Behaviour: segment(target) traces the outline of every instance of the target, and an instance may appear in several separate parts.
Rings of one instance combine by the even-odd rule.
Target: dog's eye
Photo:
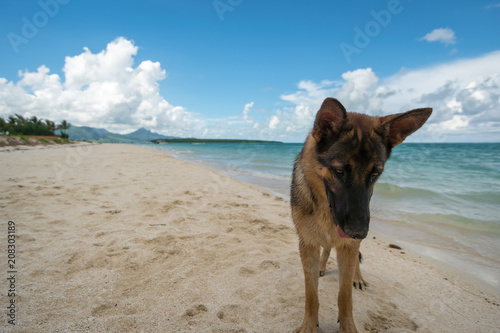
[[[371,175],[371,181],[373,182],[380,176],[381,172],[373,172]]]
[[[334,172],[338,175],[344,175],[344,170],[339,168],[335,168],[337,169],[334,169]]]

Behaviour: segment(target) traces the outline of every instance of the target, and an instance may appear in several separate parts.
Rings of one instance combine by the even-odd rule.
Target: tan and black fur
[[[419,109],[383,117],[374,117],[362,114],[347,112],[340,102],[332,98],[326,98],[317,114],[313,128],[306,140],[303,148],[297,157],[294,166],[291,188],[291,203],[292,215],[299,238],[299,249],[304,272],[306,297],[304,318],[298,332],[317,332],[319,307],[318,296],[318,286],[319,276],[324,274],[331,247],[336,248],[340,287],[338,298],[338,317],[341,333],[350,332],[357,332],[352,315],[352,286],[363,288],[367,285],[363,279],[359,268],[361,240],[367,236],[370,218],[369,205],[375,183],[381,174],[392,149],[424,124],[433,110],[429,108]],[[320,247],[324,249],[320,260]]]

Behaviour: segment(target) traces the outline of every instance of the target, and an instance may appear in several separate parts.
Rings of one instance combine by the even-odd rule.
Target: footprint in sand
[[[239,274],[243,276],[248,277],[254,275],[256,272],[253,270],[247,267],[241,267],[239,270]]]
[[[62,219],[58,220],[55,220],[48,223],[51,225],[59,226],[66,225],[68,224],[66,220]]]
[[[375,311],[368,310],[369,322],[365,323],[364,327],[366,331],[373,333],[384,332],[390,330],[396,332],[414,332],[418,330],[418,325],[414,321],[410,319],[408,315],[399,309],[396,304],[391,303],[389,304],[382,304],[382,306]]]
[[[217,330],[217,332],[248,332],[243,328],[237,326],[244,326],[248,324],[248,321],[241,314],[245,313],[249,311],[248,307],[242,307],[241,305],[233,304],[229,304],[222,307],[217,313],[217,318],[222,322],[229,324],[230,329],[224,330]]]
[[[279,269],[280,267],[280,266],[279,262],[275,261],[267,260],[265,260],[261,262],[260,267],[262,270],[273,269]]]
[[[32,242],[36,240],[36,239],[30,236],[24,235],[20,235],[16,237],[18,240],[22,240],[25,243]]]
[[[190,307],[186,310],[184,315],[188,317],[193,317],[200,314],[208,312],[208,310],[206,306],[202,304],[201,304]]]
[[[175,201],[168,203],[162,207],[161,212],[165,214],[169,212],[171,210],[184,204],[186,203],[180,200],[175,200]]]
[[[118,304],[106,303],[108,304],[104,304],[94,307],[91,311],[91,315],[94,317],[101,317],[107,315],[116,310],[114,309],[118,307]]]

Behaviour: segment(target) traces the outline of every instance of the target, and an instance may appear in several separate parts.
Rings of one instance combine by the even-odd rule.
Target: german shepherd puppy
[[[405,138],[420,128],[432,113],[432,108],[424,108],[382,117],[374,117],[357,113],[347,112],[343,105],[336,99],[326,98],[317,114],[313,128],[306,140],[302,150],[297,157],[294,166],[291,187],[291,207],[293,220],[299,237],[299,247],[305,280],[305,316],[301,326],[296,332],[317,332],[319,307],[318,296],[318,281],[320,274],[320,247],[324,248],[321,260],[321,274],[324,274],[325,266],[332,246],[336,248],[340,287],[338,297],[338,318],[341,333],[357,332],[352,313],[352,286],[367,287],[359,268],[361,240],[367,236],[370,218],[369,205],[375,183],[382,173],[386,162],[390,155],[392,148],[403,142]]]

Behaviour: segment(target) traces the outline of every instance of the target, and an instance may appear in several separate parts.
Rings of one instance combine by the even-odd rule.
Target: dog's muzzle
[[[334,208],[334,194],[330,189],[328,185],[326,180],[324,180],[325,190],[327,197],[330,213],[332,221],[336,228],[337,233],[340,238],[349,239],[353,238],[355,239],[359,238],[355,236],[353,237],[352,237],[346,234],[342,229],[337,221]]]

